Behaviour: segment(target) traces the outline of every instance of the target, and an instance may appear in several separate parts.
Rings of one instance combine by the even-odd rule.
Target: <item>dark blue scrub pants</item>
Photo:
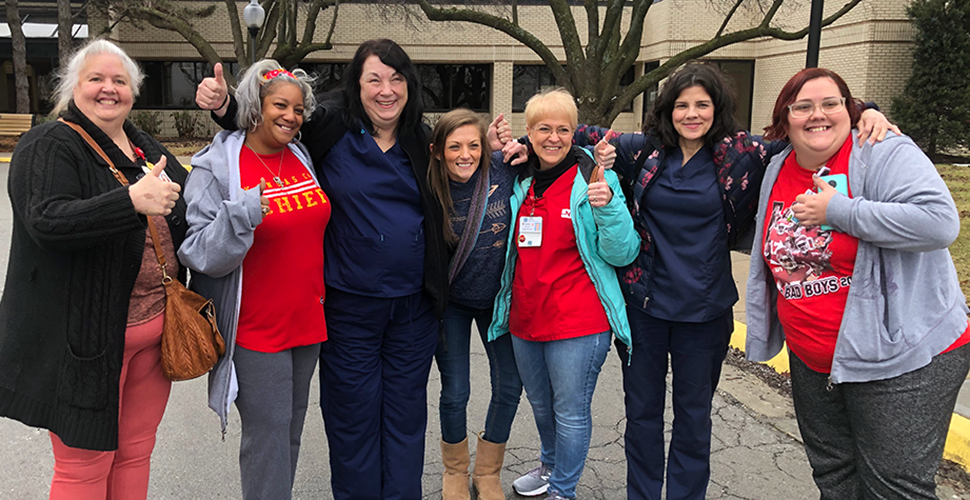
[[[328,287],[325,308],[329,340],[321,345],[321,406],[328,439],[333,499],[339,500],[420,499],[427,417],[427,382],[438,338],[438,322],[430,300],[423,291],[406,297],[382,298],[362,296]]]
[[[625,434],[625,447],[628,466],[628,500],[660,500],[664,478],[664,412],[668,361],[673,372],[672,397],[674,417],[666,470],[666,499],[671,500],[701,500],[705,498],[710,476],[711,405],[733,328],[733,316],[730,310],[716,319],[702,323],[671,322],[655,318],[637,309],[628,307],[633,345],[632,362],[628,363],[628,352],[625,345],[617,340],[616,347],[621,358],[627,422]]]

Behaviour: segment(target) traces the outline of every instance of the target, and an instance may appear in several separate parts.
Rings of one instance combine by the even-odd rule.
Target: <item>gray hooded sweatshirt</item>
[[[242,190],[240,178],[239,159],[245,136],[244,131],[220,131],[212,142],[192,158],[192,169],[185,185],[184,196],[188,206],[186,217],[189,226],[186,237],[178,252],[179,259],[191,272],[190,288],[201,295],[212,300],[215,305],[218,325],[226,343],[226,353],[209,374],[209,406],[220,416],[223,434],[226,430],[229,407],[235,399],[238,389],[234,367],[232,363],[242,290],[242,263],[252,244],[255,229],[262,220],[259,189]],[[316,181],[307,150],[301,143],[287,145]]]
[[[948,248],[960,232],[959,216],[950,192],[933,164],[910,138],[889,133],[884,141],[873,145],[853,146],[849,162],[849,181],[853,198],[837,194],[827,203],[826,220],[833,228],[860,239],[845,309],[835,348],[830,379],[831,383],[862,382],[892,378],[921,368],[956,341],[967,327],[967,307]],[[747,358],[756,361],[768,361],[782,349],[785,336],[777,315],[777,289],[763,256],[764,227],[769,197],[784,161],[793,149],[789,147],[770,161],[761,190],[747,290]]]

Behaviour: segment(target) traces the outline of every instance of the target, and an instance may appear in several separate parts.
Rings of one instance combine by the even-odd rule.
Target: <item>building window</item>
[[[446,112],[456,108],[467,108],[473,111],[482,112],[489,112],[490,85],[491,79],[491,66],[486,64],[453,65],[449,64],[418,64],[417,69],[420,82],[422,100],[425,112]]]
[[[195,102],[195,95],[198,84],[206,77],[214,75],[212,68],[207,62],[139,61],[145,75],[140,95],[137,100],[134,107],[138,109],[150,108],[155,109],[197,109]],[[225,70],[230,72],[238,77],[239,71],[238,63],[232,62],[223,62]]]
[[[554,76],[548,66],[544,65],[513,65],[512,112],[524,112],[527,101],[533,96],[538,93],[545,90],[550,90],[558,86]]]
[[[722,71],[733,86],[738,99],[736,109],[736,117],[739,122],[746,130],[750,130],[751,126],[754,71],[755,61],[751,60],[712,60],[708,62],[716,65]]]
[[[660,84],[656,83],[643,92],[643,123],[647,123],[647,117],[652,110],[655,104]],[[660,65],[659,61],[645,62],[643,73],[645,75],[658,68]]]
[[[512,112],[524,112],[527,101],[537,93],[553,89],[562,85],[558,84],[550,69],[545,65],[513,65],[513,93]],[[634,68],[632,65],[621,79],[620,84],[621,89],[631,84],[635,77]],[[632,103],[621,111],[628,112],[632,111]]]
[[[343,74],[347,64],[343,62],[338,63],[302,63],[298,66],[314,78],[314,90],[319,96],[340,87]]]

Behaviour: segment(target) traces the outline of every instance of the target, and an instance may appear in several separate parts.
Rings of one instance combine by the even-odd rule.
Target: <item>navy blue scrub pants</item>
[[[427,382],[438,338],[438,323],[431,302],[423,291],[406,297],[382,298],[362,296],[328,287],[325,308],[329,338],[321,347],[321,406],[328,439],[333,499],[420,500],[427,418]]]
[[[671,322],[655,318],[637,309],[628,307],[633,345],[632,362],[628,363],[629,355],[625,345],[617,341],[616,346],[621,358],[627,422],[625,434],[625,446],[628,469],[627,495],[630,500],[660,500],[665,477],[664,456],[664,410],[668,361],[673,372],[672,385],[674,418],[666,467],[666,499],[671,500],[704,500],[710,476],[711,412],[712,401],[733,328],[733,316],[730,310],[718,318],[704,323]]]

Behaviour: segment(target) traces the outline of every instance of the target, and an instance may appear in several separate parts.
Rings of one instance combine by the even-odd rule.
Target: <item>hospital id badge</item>
[[[145,165],[142,166],[142,169],[145,175],[150,175],[152,170],[155,168],[155,164],[145,160]],[[163,180],[168,182],[172,182],[169,176],[163,170],[159,176],[159,178]]]
[[[537,247],[541,246],[542,234],[542,217],[524,216],[519,219],[520,222],[519,227],[518,246],[521,248],[530,247]]]

